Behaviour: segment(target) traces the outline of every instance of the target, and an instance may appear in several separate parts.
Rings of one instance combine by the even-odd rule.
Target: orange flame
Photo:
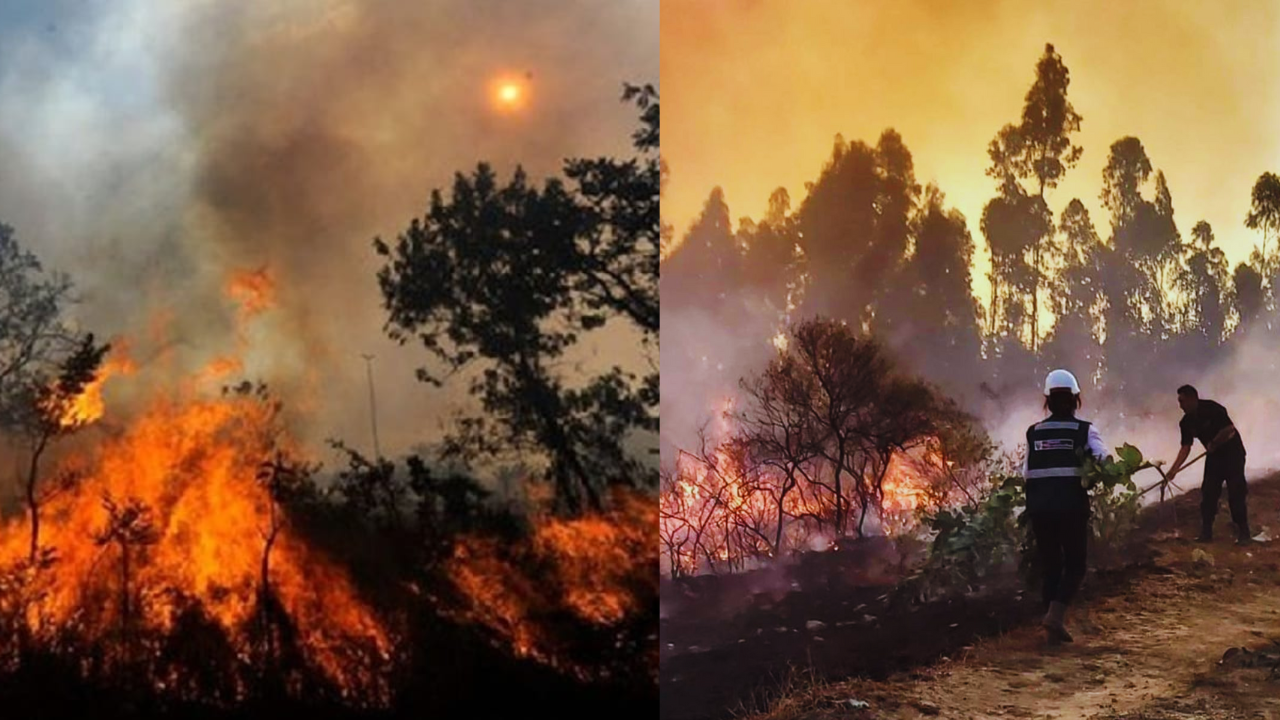
[[[656,567],[653,561],[652,532],[657,517],[653,498],[639,492],[618,492],[614,509],[601,514],[574,519],[539,518],[536,522],[531,547],[514,549],[494,538],[469,536],[457,541],[449,567],[450,578],[471,604],[461,615],[464,620],[485,624],[521,655],[571,673],[587,682],[602,669],[575,661],[571,650],[540,619],[566,610],[584,624],[605,629],[652,611],[635,588],[650,582],[656,586]],[[547,575],[530,576],[528,567],[547,568]]]
[[[254,271],[243,270],[232,273],[226,282],[225,289],[227,296],[239,304],[242,321],[261,314],[275,305],[276,284],[273,277],[265,267]]]
[[[774,557],[778,553],[805,548],[817,549],[816,540],[829,544],[817,519],[830,524],[835,514],[830,483],[819,485],[808,478],[830,473],[829,468],[811,467],[796,477],[795,484],[784,492],[785,479],[777,468],[745,469],[734,455],[729,442],[736,431],[731,399],[719,402],[716,430],[707,458],[682,453],[669,484],[661,493],[659,528],[665,568],[691,574],[709,562],[712,571],[745,569],[746,563]],[[933,438],[911,452],[892,453],[880,484],[882,495],[875,515],[883,532],[895,536],[916,529],[916,510],[926,502],[938,461]],[[781,537],[774,548],[774,535],[780,510],[783,515]],[[741,533],[735,530],[745,525],[759,532]]]
[[[243,370],[243,362],[237,358],[231,357],[219,357],[210,362],[200,373],[201,378],[207,380],[216,380],[226,378]]]
[[[106,440],[93,456],[77,461],[79,481],[71,490],[55,496],[41,511],[40,544],[56,550],[56,566],[43,576],[48,585],[29,614],[34,629],[76,628],[91,638],[101,638],[118,629],[123,613],[121,561],[131,563],[132,617],[139,627],[168,633],[193,604],[221,628],[242,657],[251,652],[250,629],[261,615],[261,573],[265,540],[271,529],[272,501],[258,480],[261,461],[280,443],[274,407],[256,398],[236,395],[211,399],[199,397],[193,390],[162,395],[120,435]],[[372,611],[362,603],[341,569],[309,549],[285,524],[269,556],[269,584],[294,627],[301,652],[354,699],[379,701],[388,687],[376,668],[389,657],[391,641]],[[129,550],[98,540],[108,522],[102,498],[127,498],[149,508],[154,539]],[[18,566],[27,556],[30,539],[24,519],[18,518],[0,526],[0,568]]]
[[[104,415],[105,407],[102,395],[103,386],[113,377],[133,374],[136,370],[136,366],[132,359],[122,350],[116,350],[107,358],[99,369],[93,381],[86,385],[81,394],[62,403],[57,403],[62,406],[56,409],[59,425],[64,428],[82,427],[98,420]]]

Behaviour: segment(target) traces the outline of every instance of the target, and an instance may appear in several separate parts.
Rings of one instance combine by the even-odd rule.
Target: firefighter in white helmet
[[[1081,404],[1080,389],[1075,377],[1067,370],[1057,369],[1047,375],[1044,389],[1047,418],[1029,427],[1026,434],[1027,452],[1024,467],[1027,512],[1043,570],[1042,596],[1047,611],[1042,623],[1051,642],[1071,642],[1072,638],[1065,626],[1065,612],[1085,576],[1090,512],[1088,493],[1083,483],[1085,452],[1100,459],[1108,453],[1093,423],[1074,417]]]

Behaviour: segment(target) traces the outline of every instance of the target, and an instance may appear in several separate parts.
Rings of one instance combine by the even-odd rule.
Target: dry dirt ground
[[[1200,493],[1194,490],[1178,499],[1179,528],[1164,513],[1146,517],[1137,539],[1144,558],[1105,582],[1097,579],[1068,619],[1077,641],[1057,647],[1047,645],[1033,617],[1021,612],[1002,632],[955,643],[928,661],[887,672],[834,673],[819,663],[790,663],[790,677],[740,694],[716,716],[735,715],[760,720],[819,720],[881,718],[1096,718],[1100,720],[1143,720],[1265,718],[1280,720],[1280,540],[1242,548],[1232,545],[1224,501],[1218,522],[1219,540],[1205,547],[1189,541]],[[1250,483],[1250,508],[1255,530],[1280,536],[1280,475]],[[947,634],[950,624],[933,614],[896,625],[908,645]],[[694,717],[689,704],[668,706],[668,682],[663,682],[663,715]],[[732,656],[722,657],[723,672],[732,674]],[[881,656],[892,657],[893,647],[884,645]]]

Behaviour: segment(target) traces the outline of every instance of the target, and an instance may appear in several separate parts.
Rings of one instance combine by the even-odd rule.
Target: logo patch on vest
[[[1034,443],[1036,451],[1071,450],[1075,450],[1074,439],[1051,439],[1049,440],[1039,440]]]

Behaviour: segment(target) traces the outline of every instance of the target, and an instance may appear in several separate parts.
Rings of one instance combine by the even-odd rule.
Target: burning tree
[[[131,560],[146,547],[157,543],[160,537],[155,525],[152,508],[138,498],[130,497],[119,503],[109,493],[104,493],[101,506],[106,510],[108,517],[106,525],[92,536],[98,546],[116,546],[120,553],[120,572],[119,623],[122,653],[122,666],[127,669],[133,668],[137,658],[135,631],[136,591],[132,586]]]
[[[284,506],[309,480],[315,468],[286,456],[282,451],[276,450],[273,457],[260,465],[257,479],[264,492],[267,510],[266,525],[259,530],[263,543],[261,555],[259,586],[257,596],[260,620],[260,642],[261,664],[264,676],[273,677],[277,646],[276,637],[281,619],[287,619],[287,615],[279,605],[278,595],[273,590],[271,580],[271,553],[287,523],[287,515]]]
[[[58,475],[59,482],[53,483],[43,492],[38,492],[41,459],[51,442],[77,431],[100,415],[100,408],[85,407],[85,400],[90,397],[88,390],[97,380],[105,356],[111,345],[96,346],[93,334],[89,334],[82,339],[71,354],[63,360],[56,380],[51,382],[38,374],[26,391],[21,414],[23,428],[31,443],[30,460],[24,486],[24,495],[29,515],[31,531],[29,560],[35,563],[39,549],[40,507],[57,493],[64,490],[75,481],[76,473],[64,471]]]
[[[856,335],[846,324],[818,319],[803,322],[796,328],[786,353],[774,361],[764,375],[764,387],[779,386],[779,399],[788,405],[787,412],[805,420],[804,435],[823,464],[810,480],[810,486],[821,503],[828,507],[835,535],[846,535],[856,504],[858,536],[865,534],[865,522],[872,511],[879,512],[885,499],[885,485],[894,455],[919,447],[949,424],[968,420],[956,406],[923,381],[900,374],[892,357],[873,339]]]
[[[785,354],[769,365],[764,374],[743,384],[753,408],[738,416],[740,431],[729,443],[743,460],[742,465],[751,468],[755,481],[749,485],[765,496],[774,512],[774,526],[768,554],[776,557],[780,553],[787,516],[795,511],[788,512],[788,497],[813,483],[822,453],[822,436],[812,419],[806,400],[815,393],[814,380],[793,354]]]
[[[98,346],[92,334],[78,337],[62,316],[71,299],[72,283],[63,275],[45,272],[37,257],[20,246],[11,227],[0,223],[0,428],[12,435],[28,439],[30,455],[23,491],[30,522],[29,564],[36,565],[39,552],[39,507],[49,496],[38,491],[41,458],[53,440],[78,430],[100,414],[100,409],[84,402],[91,397],[87,391],[95,382],[109,345]],[[62,474],[64,481],[73,476]]]
[[[798,324],[782,350],[761,374],[742,382],[747,401],[742,410],[725,412],[731,424],[712,447],[704,437],[699,453],[685,453],[663,480],[660,533],[671,575],[691,574],[701,562],[710,569],[742,569],[745,560],[779,557],[789,548],[802,547],[814,533],[866,535],[866,520],[877,516],[883,524],[916,507],[923,496],[941,504],[949,501],[948,484],[967,494],[973,482],[955,463],[969,464],[989,453],[990,443],[971,418],[929,384],[901,373],[893,358],[873,339],[855,334],[847,325],[819,318]]]

